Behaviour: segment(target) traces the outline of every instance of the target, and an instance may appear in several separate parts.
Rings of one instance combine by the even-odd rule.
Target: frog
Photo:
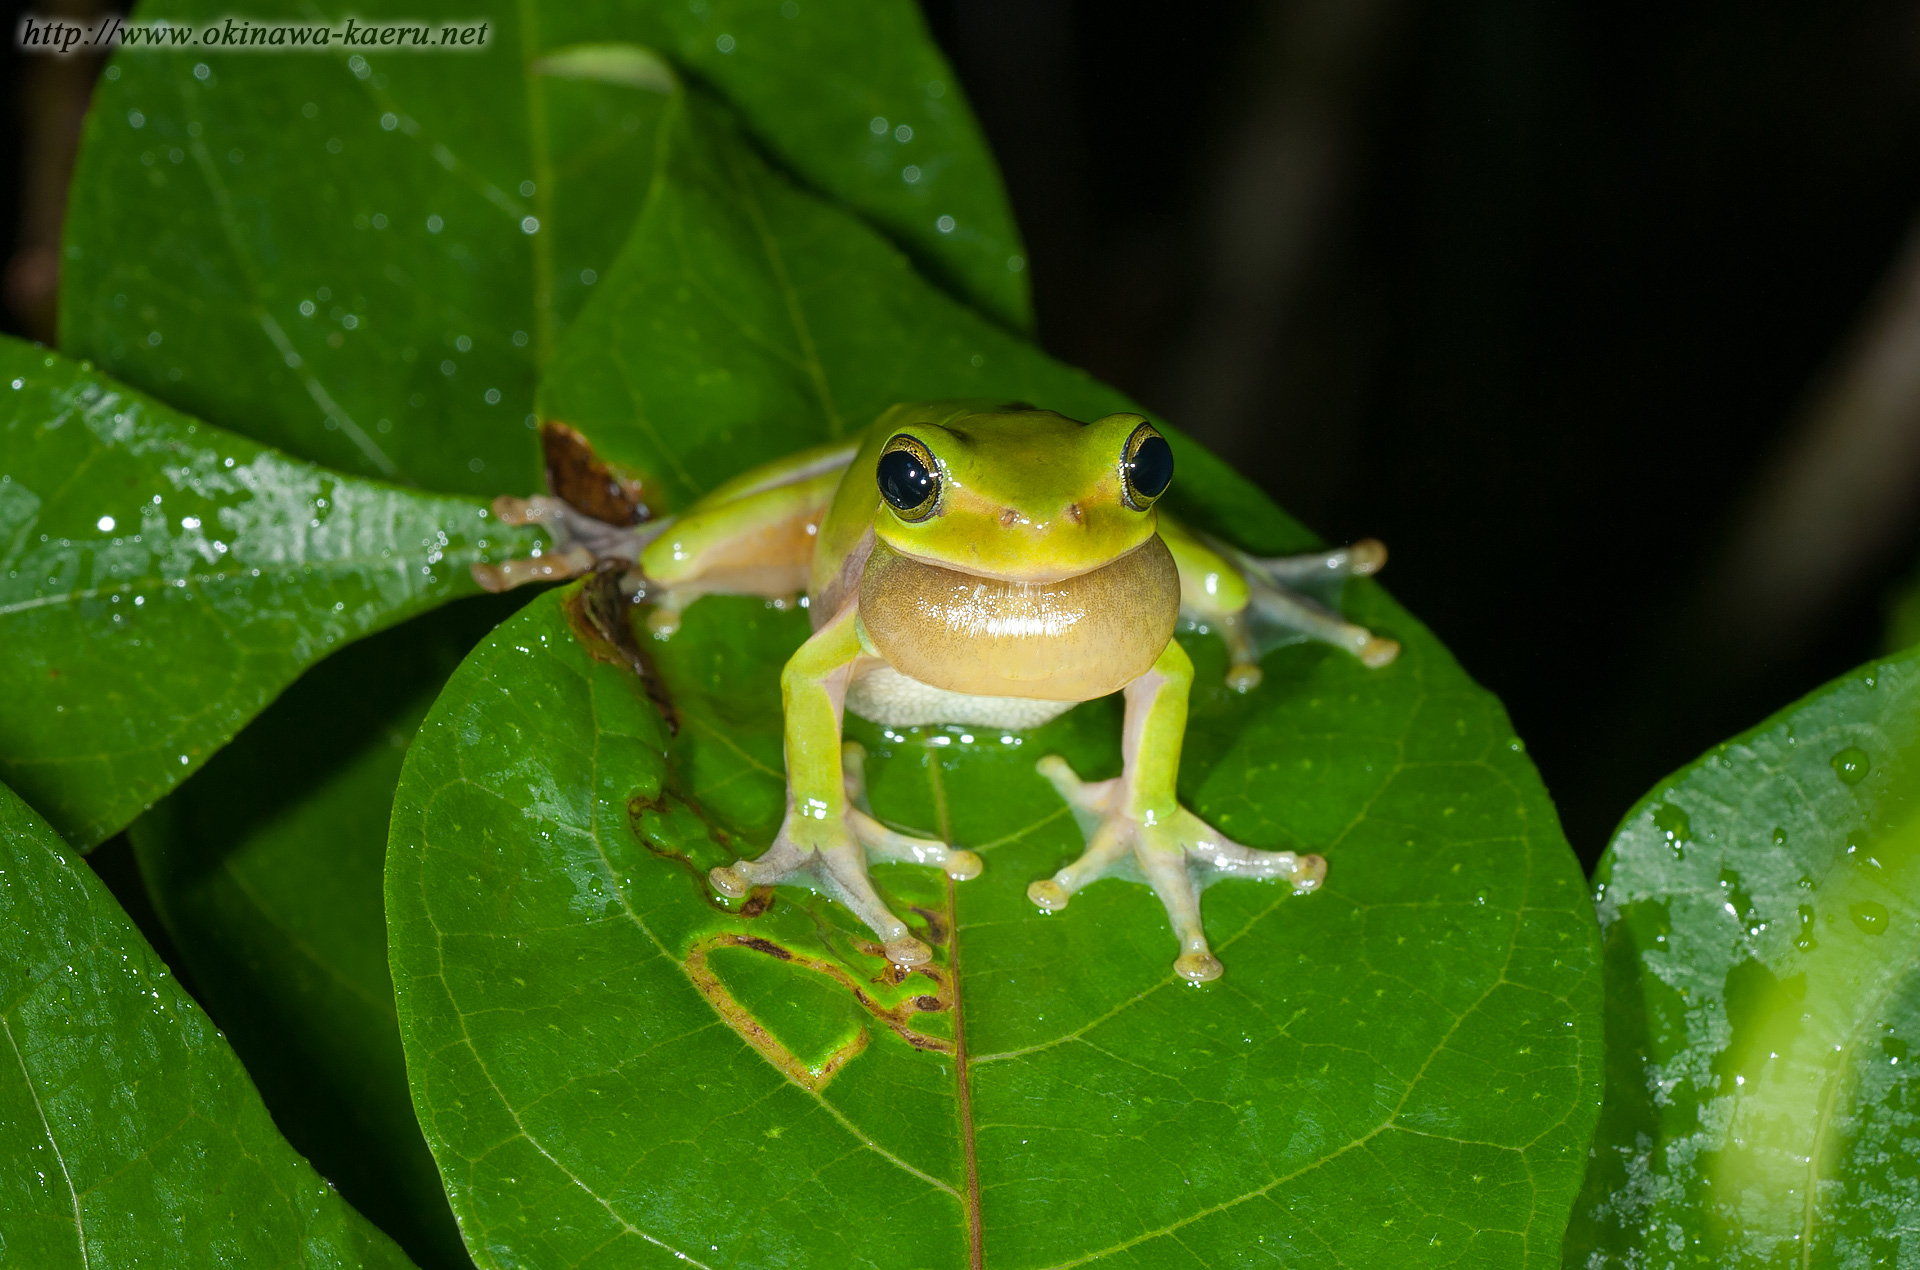
[[[1174,447],[1145,415],[1118,411],[1086,423],[1027,403],[962,400],[895,404],[859,434],[744,471],[671,516],[593,514],[552,495],[496,501],[502,521],[545,526],[555,546],[539,558],[475,567],[489,590],[614,565],[655,639],[674,639],[684,610],[707,595],[744,595],[808,609],[811,633],[781,670],[786,794],[783,822],[765,852],[711,869],[707,881],[719,896],[742,901],[760,886],[805,885],[847,906],[903,972],[928,965],[933,952],[884,901],[868,874],[872,862],[905,862],[940,869],[958,883],[982,872],[976,851],[886,827],[865,808],[860,749],[842,736],[847,711],[890,729],[951,724],[1029,732],[1084,702],[1118,693],[1124,700],[1121,774],[1086,781],[1058,754],[1036,764],[1084,828],[1085,851],[1026,891],[1039,912],[1059,914],[1084,887],[1118,873],[1144,879],[1158,896],[1178,947],[1172,974],[1198,985],[1222,976],[1201,921],[1200,884],[1224,876],[1280,882],[1303,894],[1321,886],[1328,867],[1322,854],[1237,844],[1179,802],[1176,790],[1195,670],[1177,627],[1218,632],[1227,646],[1227,686],[1249,692],[1261,681],[1261,628],[1335,645],[1373,669],[1392,663],[1400,646],[1308,598],[1308,581],[1375,574],[1387,556],[1378,540],[1284,557],[1259,557],[1183,524],[1160,505],[1174,481]]]

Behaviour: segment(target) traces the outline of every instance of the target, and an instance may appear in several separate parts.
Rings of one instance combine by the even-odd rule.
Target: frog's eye
[[[927,448],[912,436],[898,435],[889,440],[878,462],[876,474],[878,486],[883,498],[905,521],[919,521],[931,514],[938,500],[940,482],[937,466]]]
[[[1143,511],[1169,487],[1173,473],[1173,453],[1167,441],[1149,424],[1141,424],[1129,437],[1124,448],[1121,465],[1124,502],[1133,510]]]

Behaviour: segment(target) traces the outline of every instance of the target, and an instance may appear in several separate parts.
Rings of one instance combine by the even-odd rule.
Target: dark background
[[[1575,847],[1591,866],[1619,817],[1661,775],[1881,648],[1890,593],[1911,572],[1920,535],[1920,400],[1885,392],[1875,427],[1840,429],[1846,461],[1818,478],[1837,392],[1860,379],[1854,349],[1898,326],[1902,249],[1920,205],[1920,2],[1524,3],[1520,0],[1231,0],[1209,5],[1030,0],[924,0],[931,27],[955,63],[1000,158],[1028,246],[1042,341],[1207,441],[1328,538],[1383,537],[1393,551],[1386,582],[1506,704],[1554,794]],[[91,64],[19,57],[9,4],[2,170],[18,178],[0,210],[0,242],[17,245],[7,275],[6,329],[47,333],[59,198]],[[1803,478],[1825,483],[1826,506],[1877,505],[1863,525],[1768,494]],[[1878,501],[1849,487],[1862,470],[1882,478]],[[1781,541],[1805,558],[1776,570]]]

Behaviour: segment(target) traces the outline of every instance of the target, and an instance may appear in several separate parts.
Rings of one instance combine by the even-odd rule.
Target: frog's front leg
[[[875,932],[893,963],[910,967],[931,961],[931,951],[885,906],[868,877],[868,856],[940,865],[955,879],[970,878],[980,872],[980,858],[972,852],[951,850],[944,844],[893,833],[853,806],[842,765],[841,730],[845,694],[853,664],[861,652],[855,605],[850,604],[802,646],[782,672],[788,800],[785,817],[772,845],[759,858],[713,869],[709,876],[715,889],[733,898],[745,897],[754,886],[782,884],[810,876]]]
[[[1323,857],[1249,848],[1226,838],[1178,803],[1175,789],[1193,672],[1191,661],[1177,642],[1171,642],[1151,670],[1126,687],[1122,776],[1106,782],[1081,782],[1058,755],[1041,759],[1039,768],[1091,829],[1087,852],[1052,876],[1030,884],[1028,898],[1049,913],[1066,907],[1073,893],[1108,874],[1131,854],[1162,901],[1182,951],[1173,964],[1177,975],[1197,983],[1219,978],[1223,968],[1210,951],[1202,926],[1193,869],[1198,866],[1233,876],[1290,881],[1296,892],[1313,891],[1325,877]]]

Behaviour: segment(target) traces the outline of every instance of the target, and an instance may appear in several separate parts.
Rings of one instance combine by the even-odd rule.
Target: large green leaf
[[[404,1245],[422,1265],[460,1265],[465,1259],[437,1173],[415,1120],[405,1076],[387,960],[381,876],[391,802],[406,746],[447,677],[475,642],[517,606],[503,596],[459,602],[351,646],[316,665],[191,779],[132,826],[132,841],[147,887],[202,1001],[246,1063],[283,1132],[363,1213]]]
[[[210,1266],[406,1267],[406,1257],[353,1210],[280,1137],[236,1057],[86,866],[66,851],[50,827],[9,791],[0,787],[0,1037],[0,1233],[0,1263],[35,1270],[194,1270]]]
[[[316,468],[181,415],[66,359],[15,341],[0,341],[0,648],[0,697],[0,773],[75,845],[90,847],[118,829],[190,773],[306,667],[347,642],[476,589],[468,565],[532,548],[533,536],[493,525],[478,500],[425,495]]]
[[[762,134],[797,172],[870,214],[1011,321],[1024,318],[1024,293],[1006,261],[1017,249],[992,165],[956,89],[930,98],[929,86],[951,84],[909,0],[810,0],[793,20],[773,5],[639,4],[461,4],[382,0],[352,7],[358,20],[449,18],[491,24],[485,51],[437,56],[375,50],[330,55],[122,54],[100,84],[71,198],[61,298],[63,348],[212,422],[344,470],[475,494],[531,487],[539,474],[530,429],[534,384],[551,345],[621,244],[645,192],[662,95],[643,73],[652,54],[630,47],[542,63],[540,57],[592,42],[659,39],[739,97]],[[232,12],[223,0],[169,0],[141,5],[140,18],[206,24]],[[249,19],[313,20],[311,6],[282,0],[248,10]],[[881,115],[918,129],[909,145],[869,129]],[[919,164],[920,183],[902,182],[901,164]],[[949,214],[960,228],[943,235],[935,220]],[[722,54],[711,25],[736,44]]]
[[[1325,890],[1301,899],[1261,883],[1221,882],[1206,893],[1208,932],[1228,969],[1220,983],[1196,989],[1170,976],[1174,939],[1146,887],[1105,881],[1055,918],[1038,914],[1023,892],[1082,848],[1077,827],[1033,763],[1057,750],[1090,777],[1118,771],[1118,712],[1108,698],[1029,735],[944,727],[887,734],[859,722],[877,815],[909,829],[947,833],[986,856],[985,874],[956,888],[928,869],[880,867],[875,880],[936,946],[936,973],[898,980],[841,907],[793,888],[729,913],[706,890],[705,869],[765,845],[781,804],[778,668],[806,633],[805,616],[742,600],[705,599],[654,657],[682,725],[673,743],[643,685],[573,591],[546,594],[488,639],[455,675],[411,748],[396,800],[388,868],[389,939],[415,1101],[477,1261],[506,1265],[1066,1266],[1099,1256],[1122,1265],[1553,1265],[1598,1106],[1599,1056],[1597,945],[1583,884],[1544,793],[1503,714],[1416,622],[1367,585],[1353,609],[1407,645],[1395,666],[1372,673],[1338,652],[1298,644],[1271,655],[1253,696],[1228,693],[1218,639],[1191,637],[1199,672],[1182,798],[1243,841],[1324,849],[1332,866]],[[1271,510],[1245,527],[1256,547],[1283,528]]]
[[[1059,1266],[1103,1252],[1126,1264],[1225,1264],[1257,1254],[1283,1263],[1549,1265],[1555,1260],[1599,1094],[1597,949],[1583,884],[1541,788],[1500,710],[1411,618],[1369,585],[1356,589],[1354,612],[1406,644],[1400,662],[1380,673],[1315,646],[1278,651],[1254,696],[1228,694],[1218,640],[1195,637],[1200,674],[1183,773],[1184,797],[1244,841],[1326,848],[1334,871],[1326,890],[1298,901],[1256,884],[1222,883],[1207,894],[1207,917],[1228,977],[1204,991],[1175,983],[1165,916],[1145,887],[1101,883],[1061,917],[1042,918],[1023,890],[1081,848],[1077,827],[1032,764],[1057,749],[1089,777],[1118,769],[1115,703],[1091,703],[1033,736],[934,728],[890,736],[857,724],[881,816],[983,850],[988,872],[955,890],[921,870],[882,868],[880,884],[940,944],[939,977],[894,982],[840,907],[784,889],[754,918],[720,910],[704,887],[705,867],[764,845],[782,807],[778,667],[806,633],[805,616],[741,600],[702,600],[673,641],[648,644],[682,726],[671,746],[607,614],[559,594],[542,598],[482,645],[451,681],[407,758],[387,865],[390,941],[415,1100],[475,1255],[485,1263],[702,1264]],[[857,427],[896,398],[963,394],[1022,397],[1084,416],[1128,406],[1123,397],[1013,339],[930,287],[875,233],[771,172],[707,99],[689,93],[663,127],[660,169],[632,241],[556,357],[543,400],[613,457],[651,472],[669,499],[687,499],[754,461]],[[1181,440],[1180,508],[1260,551],[1301,546],[1307,535],[1218,462]]]
[[[1920,1052],[1920,652],[1912,651],[1831,683],[1659,784],[1624,820],[1596,877],[1605,950],[1608,1055],[1605,1111],[1565,1255],[1569,1267],[1911,1266],[1920,1222],[1920,1185],[1912,1155],[1920,1096],[1909,1051]]]

